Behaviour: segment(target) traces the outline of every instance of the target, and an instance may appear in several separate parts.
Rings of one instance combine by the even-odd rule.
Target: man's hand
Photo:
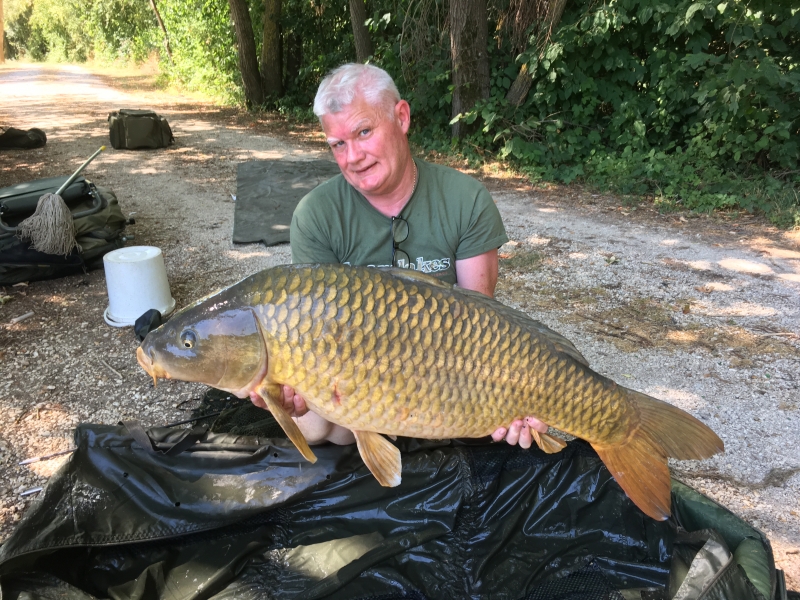
[[[305,415],[309,410],[304,400],[300,395],[296,394],[292,387],[284,385],[281,389],[281,396],[280,400],[284,409],[290,416],[297,417]],[[260,408],[267,409],[265,401],[254,391],[249,394],[252,403]]]
[[[510,444],[515,446],[518,442],[521,447],[526,449],[531,447],[533,440],[531,433],[531,429],[541,433],[547,433],[548,429],[548,425],[533,417],[528,416],[523,420],[515,420],[508,428],[502,427],[498,428],[491,436],[495,442],[499,442],[504,439]]]
[[[347,445],[355,443],[355,438],[352,431],[328,421],[308,409],[304,399],[289,386],[283,385],[281,389],[280,401],[284,410],[295,419],[296,423],[307,442],[311,445],[319,444],[328,441],[338,445]],[[250,392],[250,398],[254,405],[268,410],[266,403],[256,392]]]

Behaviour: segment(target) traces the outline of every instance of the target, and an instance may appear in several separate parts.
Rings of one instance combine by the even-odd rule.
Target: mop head
[[[75,230],[73,216],[60,195],[48,193],[43,195],[39,200],[35,212],[17,226],[17,236],[23,239],[30,239],[32,248],[43,253],[52,254],[68,255],[75,248],[82,250],[75,238]]]

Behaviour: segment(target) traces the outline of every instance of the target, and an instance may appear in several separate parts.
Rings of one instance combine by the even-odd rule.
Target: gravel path
[[[755,218],[663,216],[646,207],[628,208],[617,199],[570,188],[534,188],[521,182],[487,175],[486,181],[499,206],[512,241],[503,248],[498,298],[523,310],[570,338],[597,371],[625,385],[676,404],[709,424],[726,443],[726,454],[700,463],[673,463],[673,473],[765,532],[772,542],[778,568],[784,569],[790,589],[800,589],[800,289],[800,234],[776,231]],[[237,164],[246,160],[276,158],[311,160],[327,157],[324,146],[300,129],[289,131],[235,111],[164,93],[127,91],[81,68],[9,64],[0,67],[0,125],[44,129],[49,137],[45,149],[0,153],[0,187],[35,178],[69,174],[108,139],[106,113],[124,107],[154,108],[169,119],[178,142],[167,150],[148,152],[106,150],[88,167],[85,177],[115,190],[125,213],[136,217],[134,244],[159,246],[164,253],[172,294],[180,306],[258,270],[290,260],[289,248],[231,244]],[[0,539],[6,538],[30,501],[19,493],[42,483],[66,458],[19,466],[20,460],[69,448],[72,429],[79,422],[113,423],[133,416],[152,426],[182,420],[198,402],[202,387],[171,381],[155,389],[135,361],[137,342],[131,328],[115,329],[102,320],[107,301],[103,271],[0,289],[0,296],[12,297],[0,310]],[[35,316],[12,326],[10,320],[31,310]]]

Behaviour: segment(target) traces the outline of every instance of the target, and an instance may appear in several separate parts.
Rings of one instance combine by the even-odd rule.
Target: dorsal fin
[[[430,275],[413,270],[394,267],[378,267],[378,269],[398,278],[414,283],[422,283],[446,289],[452,289],[464,296],[476,299],[490,306],[502,314],[513,315],[516,319],[524,321],[525,326],[532,327],[551,342],[557,351],[567,355],[585,366],[589,366],[588,362],[577,349],[571,341],[539,322],[533,319],[525,313],[508,306],[479,292],[460,287],[441,281]]]
[[[500,313],[512,316],[527,327],[531,327],[550,341],[554,346],[557,351],[565,354],[585,366],[589,366],[588,362],[570,340],[538,321],[521,311],[508,306],[479,292],[474,291],[464,288],[456,287],[457,292],[465,296],[477,299],[486,304],[491,306]]]
[[[533,321],[537,324],[537,329],[544,335],[551,340],[558,351],[566,354],[578,362],[588,367],[589,363],[578,350],[571,341],[560,334],[552,330],[538,321]]]

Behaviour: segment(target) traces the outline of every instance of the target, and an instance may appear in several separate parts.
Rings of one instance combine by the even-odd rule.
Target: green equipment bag
[[[166,119],[151,110],[129,109],[121,109],[108,114],[110,142],[112,147],[116,149],[153,149],[167,147],[175,141],[172,131]]]
[[[80,176],[60,194],[70,210],[74,220],[76,240],[80,247],[66,256],[47,254],[30,248],[30,241],[21,239],[16,234],[19,223],[33,214],[41,196],[47,193],[55,193],[68,178],[64,176],[31,181],[0,189],[0,285],[10,285],[15,283],[55,278],[85,271],[102,266],[102,256],[112,250],[122,247],[127,239],[123,234],[128,221],[123,214],[115,195],[110,189],[98,186]]]

